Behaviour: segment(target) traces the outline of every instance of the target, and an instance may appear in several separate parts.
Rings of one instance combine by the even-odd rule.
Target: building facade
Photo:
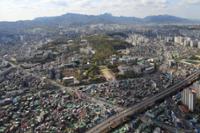
[[[192,88],[188,88],[184,89],[181,93],[181,100],[183,104],[187,106],[190,111],[194,111],[196,102],[196,91]]]

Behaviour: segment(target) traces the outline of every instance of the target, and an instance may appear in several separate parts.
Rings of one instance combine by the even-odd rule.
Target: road
[[[196,72],[180,82],[169,88],[159,93],[152,97],[146,99],[130,108],[123,110],[123,109],[116,106],[110,104],[104,101],[91,97],[87,95],[84,95],[88,101],[94,102],[101,106],[102,106],[106,105],[111,106],[120,112],[120,113],[117,114],[109,118],[93,128],[86,133],[104,133],[108,132],[114,128],[127,121],[130,117],[131,116],[144,110],[152,106],[161,100],[171,95],[176,93],[178,91],[189,85],[194,81],[198,79],[200,74],[200,71],[198,71]],[[61,88],[63,90],[68,92],[72,94],[76,91],[73,87],[66,87],[53,80],[47,79],[49,83],[50,83]],[[31,75],[43,81],[42,76],[41,76],[31,73],[30,73],[24,69],[20,66],[12,63],[13,62],[10,62],[11,66],[16,68],[21,69],[27,74]]]
[[[4,76],[8,74],[14,70],[15,70],[15,67],[11,67],[7,69],[2,72],[0,72],[0,77]]]
[[[125,109],[120,107],[119,107],[112,104],[106,102],[100,99],[89,96],[85,94],[80,94],[83,95],[86,100],[97,104],[98,105],[104,108],[106,106],[104,105],[111,107],[117,111],[118,112],[122,111],[123,110]],[[61,90],[66,91],[72,95],[74,95],[77,90],[75,87],[67,87],[55,81],[50,79],[46,79],[49,83],[53,85],[58,86]],[[31,73],[26,70],[19,65],[13,63],[9,61],[8,61],[11,66],[13,66],[10,68],[17,68],[23,70],[23,73],[24,71],[27,75],[31,75],[36,78],[41,80],[45,80],[43,78],[43,76],[41,76],[37,74],[37,75],[33,73]]]
[[[114,128],[118,127],[121,124],[129,120],[130,116],[132,116],[135,114],[145,110],[146,109],[154,105],[158,102],[165,99],[165,98],[170,96],[174,94],[179,91],[185,87],[190,85],[193,82],[199,78],[200,72],[200,71],[197,71],[178,83],[167,89],[159,93],[152,97],[148,98],[137,104],[115,115],[106,120],[88,131],[87,133],[106,133],[113,129]]]

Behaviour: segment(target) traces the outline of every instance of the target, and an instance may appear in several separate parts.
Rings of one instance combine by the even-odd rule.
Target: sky
[[[158,15],[165,14],[177,16],[186,18],[195,19],[200,19],[200,0],[0,0],[0,21],[9,21],[26,20],[30,20],[38,17],[49,16],[56,16],[68,13],[76,13],[92,15],[96,15],[106,13],[110,13],[116,16],[133,16],[142,18],[143,17],[151,15]]]

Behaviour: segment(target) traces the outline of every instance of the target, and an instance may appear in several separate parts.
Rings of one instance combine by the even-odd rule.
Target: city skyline
[[[158,15],[167,14],[180,17],[192,19],[200,19],[199,9],[200,5],[200,0],[137,0],[139,1],[133,0],[117,0],[113,3],[112,1],[100,0],[75,0],[77,1],[71,0],[34,0],[36,1],[24,0],[19,1],[15,0],[2,0],[0,3],[1,8],[0,11],[0,21],[9,21],[26,20],[30,20],[38,17],[51,16],[56,16],[61,15],[67,13],[77,13],[91,15],[95,15],[102,14],[106,12],[113,14],[115,16],[131,16],[143,18],[143,17],[151,15]]]

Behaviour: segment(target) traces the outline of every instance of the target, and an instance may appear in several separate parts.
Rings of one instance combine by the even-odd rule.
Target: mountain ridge
[[[123,18],[135,20],[140,20],[141,22],[143,21],[147,22],[145,21],[152,22],[150,21],[156,22],[157,19],[164,19],[164,20],[168,19],[168,21],[170,20],[174,22],[182,20],[180,21],[194,21],[186,18],[184,18],[175,16],[166,14],[158,15],[153,15],[147,16],[143,18],[136,17],[132,16],[113,16],[112,14],[108,13],[106,13],[98,15],[90,15],[75,13],[67,13],[59,16],[44,17],[40,17],[33,19],[33,21],[38,20],[46,19],[50,19],[64,17],[86,17],[93,18],[97,17],[102,18],[113,18],[117,19],[115,18],[121,19],[119,18],[123,19]]]
[[[73,25],[78,25],[97,24],[101,23],[106,24],[196,24],[196,23],[200,24],[200,21],[194,21],[189,19],[168,15],[155,15],[149,16],[142,18],[133,17],[117,16],[112,16],[114,15],[108,13],[97,15],[89,15],[73,13],[69,13],[58,16],[46,17],[42,17],[36,18],[32,20],[27,20],[12,22],[8,22],[4,21],[0,22],[0,31],[22,30],[26,29],[42,27],[53,27],[64,26],[62,27]]]
[[[176,19],[186,20],[195,21],[187,18],[184,18],[176,16],[166,14],[154,15],[150,15],[142,18],[131,16],[113,16],[112,14],[108,13],[101,14],[97,15],[89,15],[77,13],[66,13],[66,14],[55,16],[50,16],[38,17],[32,20],[26,20],[10,21],[0,21],[0,23],[11,23],[24,22],[37,21],[47,19],[53,19],[63,17],[67,17],[71,16],[72,18],[72,16],[77,17],[105,17],[120,18],[138,19],[139,20],[147,20],[147,18],[157,19],[158,18],[165,18],[167,17],[171,19],[171,18]]]

